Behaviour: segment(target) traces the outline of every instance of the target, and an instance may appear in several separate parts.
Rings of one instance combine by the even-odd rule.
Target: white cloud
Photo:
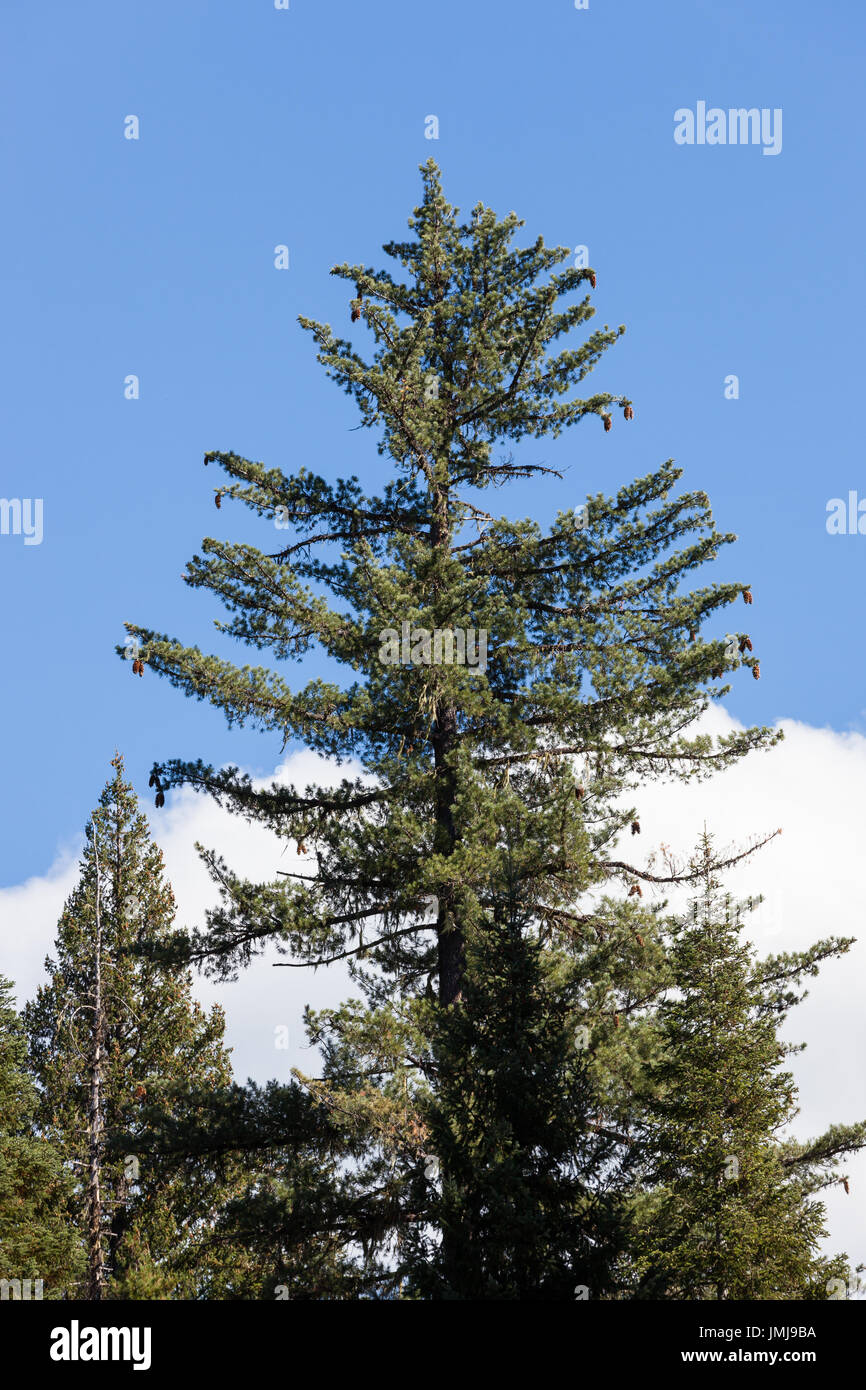
[[[784,721],[785,742],[767,753],[755,753],[704,784],[647,786],[634,795],[643,833],[623,845],[624,858],[639,851],[644,857],[662,843],[687,856],[705,822],[719,844],[744,844],[754,835],[782,826],[783,834],[730,874],[726,884],[737,897],[763,894],[767,902],[750,919],[748,932],[762,953],[801,948],[828,934],[866,938],[857,873],[866,827],[862,788],[866,783],[866,737]],[[866,1117],[866,1021],[861,1002],[866,990],[866,940],[860,939],[845,958],[829,962],[810,986],[810,996],[791,1016],[785,1035],[809,1046],[790,1061],[800,1089],[801,1114],[795,1127],[800,1138],[817,1134],[833,1122],[851,1122]],[[205,1004],[217,999],[224,1007],[237,1077],[286,1078],[292,1065],[315,1072],[315,1058],[304,1050],[301,1020],[304,1005],[334,1004],[352,992],[343,966],[320,971],[273,969],[271,951],[229,985],[196,979],[195,992]],[[192,847],[196,840],[216,850],[240,873],[262,881],[299,863],[294,847],[216,808],[209,799],[184,789],[161,812],[151,812],[152,832],[164,853],[182,924],[198,924],[218,894]],[[58,914],[77,877],[77,851],[64,847],[45,875],[0,891],[0,921],[4,922],[2,971],[14,979],[19,1003],[32,996],[51,946]],[[850,1163],[851,1196],[836,1188],[827,1195],[832,1249],[845,1248],[855,1263],[866,1259],[866,1157]],[[298,783],[338,781],[355,770],[338,768],[311,754],[299,752],[276,769],[279,780]],[[705,721],[710,732],[728,733],[740,727],[721,709],[712,710]],[[275,1048],[275,1028],[288,1026],[289,1050]]]
[[[18,1007],[33,995],[36,987],[44,978],[43,964],[45,958],[52,950],[57,921],[65,901],[73,889],[79,874],[79,856],[83,842],[83,835],[78,843],[64,846],[58,851],[52,864],[44,875],[31,877],[20,884],[0,889],[0,922],[2,926],[2,955],[0,959],[0,973],[13,981]]]
[[[205,1004],[219,1002],[226,1011],[228,1041],[233,1047],[232,1063],[237,1079],[288,1079],[292,1065],[315,1075],[317,1067],[315,1056],[307,1048],[302,1019],[304,1006],[319,1008],[336,1005],[352,992],[345,967],[338,965],[322,970],[275,968],[273,962],[290,959],[269,948],[235,982],[223,983],[196,977],[195,994]],[[178,905],[177,924],[192,926],[203,923],[205,908],[217,904],[219,893],[192,845],[197,842],[221,855],[234,871],[256,882],[272,881],[278,870],[311,872],[312,857],[302,860],[294,845],[217,807],[209,798],[185,788],[173,796],[171,806],[151,816],[153,836],[164,853],[167,873]],[[314,754],[303,752],[292,755],[269,777],[256,782],[260,786],[275,780],[304,787],[311,783],[330,786],[361,771],[351,764],[338,767]],[[288,1028],[288,1048],[275,1046],[277,1028]]]

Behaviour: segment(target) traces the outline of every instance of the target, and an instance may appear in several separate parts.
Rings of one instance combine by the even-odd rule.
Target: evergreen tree
[[[186,1094],[227,1085],[231,1078],[228,1054],[223,1044],[223,1014],[217,1006],[207,1015],[191,997],[189,974],[152,960],[141,948],[170,930],[175,908],[159,850],[152,842],[131,786],[124,780],[122,758],[112,760],[113,772],[87,827],[80,879],[59,920],[54,959],[46,959],[47,980],[24,1011],[40,1098],[41,1131],[61,1149],[77,1175],[69,1215],[88,1251],[88,1277],[74,1292],[86,1298],[195,1296],[199,1277],[191,1254],[225,1195],[211,1168],[202,1165],[181,1175],[161,1166],[158,1155],[143,1155],[151,1114],[169,1103],[184,1115]]]
[[[37,1092],[27,1069],[27,1037],[14,1005],[11,982],[0,976],[0,1281],[7,1281],[2,1297],[23,1297],[26,1290],[25,1281],[30,1280],[30,1297],[57,1298],[82,1269],[83,1249],[78,1233],[68,1224],[67,1209],[72,1183],[59,1149],[36,1131]]]
[[[507,1141],[508,1163],[527,1166],[516,1150],[549,1143],[568,1211],[588,1213],[580,1250],[594,1239],[590,1200],[577,1197],[578,1179],[591,1192],[606,1183],[605,1148],[577,1124],[590,1102],[588,1082],[611,1096],[620,1082],[601,1076],[598,1059],[582,1073],[563,1043],[550,983],[555,977],[569,1011],[567,971],[548,970],[530,942],[583,963],[588,989],[630,997],[632,952],[613,958],[609,917],[598,917],[585,895],[615,876],[638,888],[651,874],[613,853],[619,831],[640,826],[621,798],[641,777],[707,775],[776,737],[758,728],[715,741],[685,730],[726,687],[713,684],[735,665],[759,671],[749,639],[698,641],[701,625],[750,589],[741,582],[688,588],[689,579],[735,537],[716,532],[705,493],[670,495],[681,474],[669,462],[610,497],[592,496],[580,514],[568,507],[545,533],[535,521],[499,519],[482,506],[486,489],[555,471],[508,451],[590,419],[610,430],[614,406],[634,415],[624,395],[569,396],[623,330],[596,330],[571,347],[559,341],[591,320],[595,272],[567,266],[568,249],[512,245],[520,220],[477,206],[466,223],[445,200],[434,162],[423,167],[424,199],[410,222],[414,238],[384,247],[408,277],[343,264],[333,272],[354,286],[351,315],[373,335],[371,362],[328,327],[304,318],[326,372],[352,396],[396,471],[379,496],[366,496],[355,477],[332,484],[305,469],[291,476],[228,452],[205,454],[228,475],[215,492],[294,532],[277,554],[243,543],[206,540],[186,580],[219,596],[231,617],[219,629],[284,663],[317,648],[357,675],[345,685],[314,678],[295,692],[279,671],[234,664],[132,623],[144,667],[242,722],[363,767],[337,788],[256,787],[236,769],[174,759],[153,767],[158,799],[185,782],[300,846],[311,872],[264,884],[246,883],[212,853],[205,856],[224,900],[185,948],[215,973],[231,974],[271,939],[303,966],[347,959],[367,1001],[311,1018],[311,1035],[326,1053],[323,1077],[302,1081],[344,1133],[367,1194],[389,1192],[379,1245],[410,1249],[432,1195],[423,1178],[435,1107],[446,1095],[461,1114],[461,1155],[441,1177],[455,1210],[480,1210],[502,1155],[468,1135],[452,1050],[480,1046],[483,999],[507,1030],[545,1025],[544,1051],[571,1116],[571,1139],[506,1118],[525,1138]],[[538,1189],[526,1230],[560,1220],[556,1199]],[[516,977],[490,975],[490,954],[503,949],[505,931]],[[571,1278],[568,1253],[553,1254],[552,1235],[545,1268]],[[459,1259],[445,1252],[442,1267],[455,1290]],[[495,1085],[479,1108],[486,1115],[504,1092]],[[537,993],[523,1010],[516,979]],[[490,991],[514,997],[511,1011],[494,1004]],[[447,1009],[465,1013],[465,1025],[441,1019]]]
[[[394,1286],[394,1273],[383,1266],[376,1272],[351,1249],[382,1229],[381,1204],[344,1164],[347,1146],[342,1130],[296,1081],[286,1085],[273,1081],[262,1087],[251,1083],[200,1092],[182,1114],[169,1105],[151,1114],[148,1133],[141,1141],[144,1154],[155,1154],[163,1168],[183,1174],[203,1164],[236,1177],[231,1192],[196,1247],[201,1295],[208,1298],[301,1300],[355,1297],[374,1288],[382,1294]]]
[[[431,1150],[442,1173],[441,1188],[429,1209],[439,1239],[420,1239],[414,1259],[406,1260],[410,1281],[426,1296],[474,1299],[567,1299],[604,1296],[614,1285],[624,1232],[621,1215],[633,1152],[599,1121],[599,1094],[593,1082],[580,968],[564,953],[543,946],[531,928],[503,904],[492,913],[492,922],[468,937],[463,1007],[442,1012],[432,1046],[437,1065],[435,1093],[428,1110]]]
[[[828,1181],[842,1181],[835,1170],[845,1155],[866,1145],[866,1122],[838,1128],[807,1146],[784,1137],[797,1112],[794,1079],[781,1065],[798,1048],[780,1041],[776,1032],[792,1006],[804,996],[799,983],[825,960],[848,952],[852,938],[828,938],[807,950],[761,960],[742,935],[741,908],[721,892],[710,838],[705,832],[694,862],[703,883],[689,914],[675,922],[670,958],[672,992],[656,1012],[660,1051],[646,1071],[650,1095],[644,1139],[649,1184],[636,1225],[635,1267],[637,1296],[682,1299],[800,1299],[833,1297],[840,1281],[850,1286],[852,1277],[846,1257],[823,1257],[818,1246],[826,1234],[824,1206],[813,1194]]]

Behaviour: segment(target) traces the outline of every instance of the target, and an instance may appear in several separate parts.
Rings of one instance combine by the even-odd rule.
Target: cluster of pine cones
[[[605,432],[608,432],[612,426],[612,418],[610,414],[606,412],[602,412],[602,418]],[[623,405],[623,412],[625,420],[631,420],[635,417],[633,407],[629,404]]]
[[[155,769],[151,774],[148,785],[152,788],[157,787],[157,793],[155,799],[155,807],[162,808],[165,803],[164,791],[158,774]]]

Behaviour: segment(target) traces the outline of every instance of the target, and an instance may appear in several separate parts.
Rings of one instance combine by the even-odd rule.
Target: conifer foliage
[[[146,821],[118,757],[87,828],[80,878],[59,919],[54,956],[46,961],[47,980],[23,1014],[31,1045],[31,1065],[40,1093],[38,1117],[42,1133],[60,1148],[75,1178],[67,1219],[86,1251],[87,1273],[71,1292],[85,1298],[191,1296],[205,1277],[192,1255],[197,1239],[221,1202],[220,1180],[210,1165],[190,1165],[185,1172],[169,1168],[145,1150],[151,1115],[168,1105],[183,1114],[189,1090],[208,1092],[231,1082],[228,1054],[223,1044],[224,1015],[217,1006],[207,1015],[191,997],[189,973],[154,961],[142,948],[164,936],[173,925],[174,898],[164,876],[161,852],[150,839]]]
[[[83,1270],[83,1244],[68,1220],[68,1206],[72,1184],[60,1150],[37,1129],[38,1095],[27,1066],[27,1038],[15,1007],[11,982],[0,976],[0,1280],[8,1281],[2,1297],[26,1297],[58,1298]]]
[[[670,991],[655,1014],[659,1045],[644,1078],[651,1091],[642,1143],[648,1159],[634,1258],[637,1296],[682,1299],[796,1299],[846,1296],[854,1278],[845,1258],[822,1255],[825,1208],[814,1194],[832,1182],[848,1182],[837,1170],[845,1157],[866,1145],[866,1122],[836,1127],[810,1144],[798,1144],[789,1134],[797,1109],[793,1076],[782,1067],[787,1056],[800,1049],[779,1039],[778,1031],[790,1008],[804,997],[803,976],[816,974],[820,963],[848,952],[852,938],[827,938],[806,951],[760,959],[743,934],[742,907],[721,891],[710,837],[705,833],[693,858],[701,886],[688,914],[672,923]]]
[[[360,676],[343,686],[316,679],[294,692],[280,671],[234,664],[131,623],[148,666],[186,693],[222,708],[230,722],[249,723],[337,758],[354,758],[377,779],[347,778],[339,789],[256,788],[238,772],[173,759],[153,769],[161,793],[186,782],[303,845],[317,856],[311,883],[258,887],[237,883],[210,860],[227,893],[227,908],[212,919],[207,948],[241,964],[269,936],[310,962],[345,950],[371,950],[370,925],[384,938],[378,958],[408,986],[434,972],[445,1005],[461,995],[463,942],[469,922],[484,912],[488,864],[480,838],[518,797],[537,862],[526,866],[521,890],[534,911],[551,922],[556,904],[586,886],[586,869],[546,855],[551,806],[557,806],[567,836],[589,816],[600,873],[630,866],[605,864],[600,850],[622,822],[607,806],[631,777],[671,770],[685,777],[718,768],[771,738],[757,729],[717,741],[683,736],[682,729],[707,707],[710,673],[755,661],[726,655],[725,642],[690,642],[703,620],[747,590],[735,582],[679,592],[681,584],[734,538],[716,532],[704,493],[669,496],[680,474],[669,463],[610,498],[590,498],[586,525],[568,508],[545,535],[536,523],[494,517],[479,505],[486,488],[554,470],[498,452],[524,438],[542,438],[631,402],[606,394],[560,399],[585,378],[622,330],[595,330],[578,345],[550,350],[595,313],[584,290],[594,271],[561,267],[571,253],[538,240],[526,250],[511,247],[520,220],[478,206],[465,225],[445,200],[433,162],[424,167],[424,199],[410,223],[415,239],[384,248],[410,273],[405,283],[361,266],[338,265],[333,272],[355,285],[357,308],[375,343],[372,363],[328,327],[304,318],[325,369],[357,402],[363,425],[376,428],[396,473],[379,498],[366,496],[355,477],[332,484],[303,468],[292,477],[229,453],[207,453],[232,480],[219,494],[242,501],[269,523],[285,516],[296,538],[272,555],[249,545],[207,539],[188,567],[187,583],[215,592],[233,616],[219,628],[285,665],[316,647]],[[487,668],[433,659],[429,635],[445,629],[487,633]],[[410,625],[411,651],[398,666],[381,661],[382,633],[400,632]],[[579,788],[575,758],[587,774]]]
[[[231,452],[208,451],[204,463],[220,467],[217,500],[242,502],[262,520],[261,545],[207,538],[185,578],[223,601],[222,633],[268,655],[272,665],[241,666],[144,626],[127,624],[150,671],[285,745],[292,740],[349,765],[340,786],[257,786],[235,767],[216,769],[201,758],[159,760],[152,771],[158,798],[186,783],[297,845],[304,871],[249,883],[209,850],[204,854],[222,897],[205,926],[174,946],[180,956],[228,977],[271,941],[299,966],[346,960],[365,999],[309,1017],[310,1038],[323,1049],[322,1075],[297,1079],[328,1119],[352,1166],[363,1260],[373,1289],[394,1288],[439,1296],[511,1297],[583,1284],[599,1295],[615,1281],[632,1163],[627,1100],[647,1029],[638,1019],[665,980],[652,915],[640,910],[641,883],[665,881],[616,849],[619,832],[642,824],[622,795],[652,777],[701,778],[777,738],[756,728],[715,740],[687,732],[737,667],[758,668],[751,638],[701,640],[701,627],[751,588],[743,582],[696,583],[698,575],[735,537],[716,531],[706,493],[676,491],[681,473],[669,461],[612,495],[572,496],[549,528],[489,511],[488,493],[521,479],[559,477],[529,446],[579,424],[585,447],[602,450],[618,409],[624,425],[635,413],[625,395],[575,394],[623,329],[591,328],[596,271],[573,267],[567,248],[514,244],[521,221],[478,205],[465,222],[444,197],[436,164],[428,161],[409,239],[384,246],[396,272],[341,263],[332,272],[353,288],[347,319],[368,333],[368,355],[328,326],[303,317],[325,372],[352,398],[393,472],[377,496],[352,477],[333,482],[304,468],[291,475]],[[316,651],[342,666],[346,679],[291,683],[287,668]],[[613,879],[629,888],[627,908],[591,895]]]

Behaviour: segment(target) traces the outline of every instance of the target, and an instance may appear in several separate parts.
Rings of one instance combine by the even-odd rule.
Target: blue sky
[[[153,679],[137,680],[113,652],[127,618],[209,647],[216,602],[180,582],[184,565],[206,535],[244,535],[268,548],[273,536],[234,506],[215,512],[205,449],[231,449],[290,471],[303,464],[331,478],[352,473],[375,489],[384,476],[372,437],[356,431],[353,404],[326,380],[295,317],[303,312],[349,332],[346,286],[327,275],[337,261],[385,263],[380,244],[400,237],[421,189],[417,166],[432,153],[442,166],[447,196],[466,211],[478,200],[526,218],[525,237],[588,247],[598,278],[596,324],[628,325],[591,382],[634,399],[636,419],[605,434],[591,419],[536,456],[566,470],[565,479],[499,494],[505,514],[546,519],[597,489],[614,490],[672,455],[685,470],[684,485],[708,490],[719,525],[741,538],[708,576],[752,581],[756,602],[747,614],[763,679],[737,678],[727,706],[741,721],[771,723],[783,717],[840,730],[864,730],[866,655],[861,612],[866,537],[826,534],[827,500],[866,488],[859,420],[864,309],[862,80],[866,11],[857,1],[749,0],[594,0],[581,12],[568,0],[446,0],[415,6],[377,0],[292,0],[289,12],[266,0],[154,0],[148,4],[7,0],[0,20],[2,139],[2,498],[43,498],[43,543],[0,534],[4,808],[0,841],[0,885],[42,872],[83,826],[118,747],[141,794],[154,758],[199,756],[267,772],[278,762],[279,740],[225,727],[221,716]],[[775,158],[752,146],[677,146],[673,112],[697,105],[783,109],[783,147]],[[274,245],[289,245],[291,269],[274,270]],[[124,399],[124,378],[140,377],[140,400]],[[140,140],[124,139],[124,117],[139,117]],[[439,116],[439,140],[424,139],[427,115]],[[725,400],[724,380],[739,376],[740,399]]]

